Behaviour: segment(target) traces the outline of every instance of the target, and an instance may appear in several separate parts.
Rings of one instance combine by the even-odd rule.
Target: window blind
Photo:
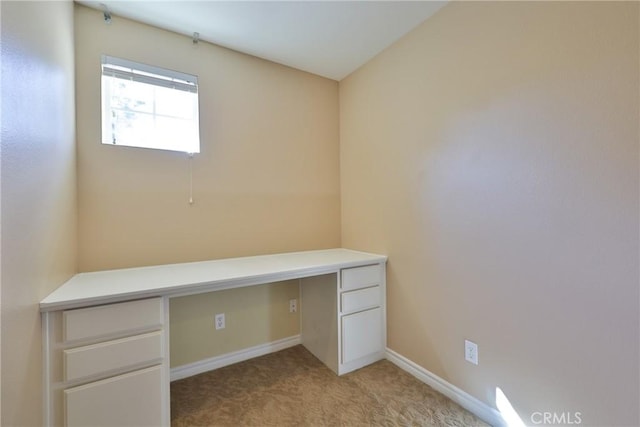
[[[197,76],[144,64],[134,62],[125,59],[102,55],[102,75],[168,88],[194,93],[198,93],[198,87]]]

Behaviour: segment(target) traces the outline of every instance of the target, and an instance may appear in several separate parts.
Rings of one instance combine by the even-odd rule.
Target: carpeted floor
[[[173,427],[200,426],[460,426],[486,426],[486,424],[450,400],[389,362],[384,360],[339,378],[303,347],[299,345],[288,349],[171,383],[171,423]]]

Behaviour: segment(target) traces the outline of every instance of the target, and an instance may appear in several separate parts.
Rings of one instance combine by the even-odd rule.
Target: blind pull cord
[[[194,154],[192,153],[188,153],[189,159],[189,205],[193,205],[194,201],[193,198],[193,162]]]

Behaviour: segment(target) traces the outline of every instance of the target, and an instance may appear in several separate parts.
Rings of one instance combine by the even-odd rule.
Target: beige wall
[[[195,362],[239,350],[297,335],[300,331],[299,311],[295,313],[289,313],[289,299],[299,299],[298,279],[279,283],[176,298],[170,300],[171,367],[175,367]],[[226,325],[224,329],[214,330],[214,314],[225,313]]]
[[[76,5],[76,48],[79,222],[79,269],[85,271],[334,247],[340,247],[338,84],[332,81],[202,42],[195,47],[190,38],[118,17],[105,26],[100,12]],[[201,152],[195,155],[193,166],[195,204],[189,206],[189,166],[186,154],[106,145],[100,144],[100,62],[102,53],[199,75]],[[298,319],[288,313],[288,298],[298,298],[298,284],[285,283],[262,287],[228,291],[219,295],[186,298],[171,302],[171,362],[173,367],[300,333]],[[213,315],[223,309],[228,318],[226,331],[214,331]],[[263,319],[257,326],[251,319]]]
[[[73,6],[71,2],[3,2],[1,6],[2,71],[1,210],[2,237],[1,282],[2,301],[1,306],[1,377],[2,426],[41,426],[42,387],[40,318],[38,304],[41,299],[76,272],[76,241],[74,85]]]
[[[340,219],[338,121],[338,86],[336,82],[202,42],[194,46],[190,38],[118,17],[109,25],[104,24],[101,12],[76,5],[76,38],[79,232],[79,269],[85,271],[333,247],[340,246]],[[104,145],[100,144],[100,54],[107,54],[198,75],[200,96],[201,152],[194,159],[194,204],[189,206],[189,180],[187,155],[180,153]]]
[[[346,247],[388,254],[388,346],[490,405],[495,405],[495,388],[500,386],[528,425],[534,411],[581,412],[584,425],[638,425],[639,298],[638,291],[638,222],[639,12],[637,3],[558,2],[553,3],[463,2],[451,4],[340,84],[342,243]],[[463,339],[471,339],[479,345],[479,367],[463,361]]]
[[[342,175],[342,245],[388,254],[388,346],[492,405],[496,385],[502,388],[528,425],[532,411],[580,412],[586,425],[638,425],[638,16],[638,3],[453,3],[340,84],[340,116],[338,121],[338,86],[334,82],[237,53],[119,18],[104,26],[100,13],[76,5],[79,262],[82,271],[263,253],[340,246],[340,179]],[[76,271],[76,241],[72,5],[68,2],[2,2],[2,171],[1,376],[2,426],[41,424],[41,355],[38,301]],[[184,155],[99,144],[99,60],[101,52],[200,75],[203,149],[194,162],[195,205],[188,206],[188,165]],[[255,288],[249,297],[228,292],[229,301],[240,301],[226,322],[244,314],[249,320],[260,311],[242,312],[276,291],[279,302],[259,307],[269,313],[294,294],[291,282]],[[464,363],[461,349],[465,337],[479,343],[480,366]],[[278,330],[264,340],[287,335],[295,317],[277,315]],[[190,298],[172,301],[172,329],[192,320],[175,307]],[[203,299],[198,311],[212,317],[216,302]]]

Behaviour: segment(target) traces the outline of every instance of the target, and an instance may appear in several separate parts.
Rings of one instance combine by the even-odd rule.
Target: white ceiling
[[[445,1],[153,1],[137,0],[127,1],[117,0],[89,1],[76,0],[81,4],[99,9],[101,3],[106,5],[116,20],[118,15],[190,36],[197,32],[202,40],[336,80],[340,80],[358,68],[444,6]]]

